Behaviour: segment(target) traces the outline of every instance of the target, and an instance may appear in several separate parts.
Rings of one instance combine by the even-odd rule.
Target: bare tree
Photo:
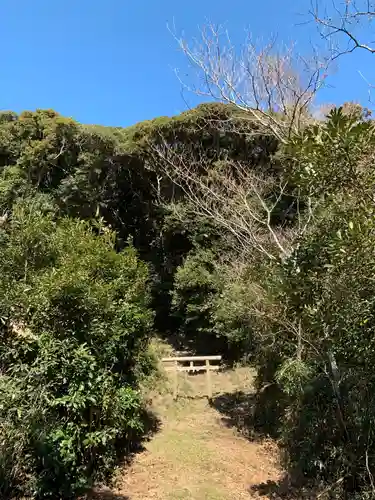
[[[331,49],[332,59],[335,59],[344,54],[351,53],[358,49],[364,50],[370,53],[375,53],[374,32],[372,28],[372,24],[375,19],[375,2],[368,0],[355,0],[333,1],[322,5],[322,1],[318,0],[312,3],[310,13],[317,24],[319,28],[321,36],[328,41]],[[364,22],[367,26],[367,30],[364,29]]]
[[[330,54],[330,61],[332,62],[347,54],[351,54],[359,50],[370,55],[375,53],[375,44],[374,40],[375,32],[375,28],[373,24],[375,19],[375,2],[370,0],[332,0],[326,3],[321,0],[312,0],[310,12],[310,15],[317,25],[321,37],[328,45]],[[375,86],[373,82],[369,81],[365,74],[365,70],[358,70],[360,75],[368,86],[369,102],[373,105],[372,93]],[[366,108],[364,111],[364,117],[369,116],[372,112]]]
[[[207,159],[203,150],[193,157],[189,151],[174,148],[161,135],[158,142],[149,142],[149,148],[153,157],[153,162],[174,184],[180,188],[191,206],[191,211],[197,215],[207,217],[229,234],[240,252],[244,255],[257,251],[270,260],[284,259],[289,256],[295,242],[306,230],[313,216],[315,207],[311,198],[307,199],[304,210],[301,209],[299,197],[294,195],[293,208],[294,224],[275,226],[274,213],[282,198],[286,196],[293,196],[288,190],[288,184],[279,175],[263,174],[247,162],[228,160],[216,162],[214,166]]]
[[[185,39],[174,34],[179,46],[188,59],[191,65],[197,72],[198,83],[190,84],[179,77],[184,87],[201,96],[231,104],[243,111],[244,118],[257,122],[265,131],[271,131],[281,142],[286,142],[292,134],[299,131],[305,122],[315,95],[324,83],[327,70],[327,60],[322,59],[314,52],[312,57],[307,58],[297,53],[294,44],[287,46],[279,43],[275,37],[271,42],[264,44],[254,42],[249,32],[240,50],[232,42],[227,31],[221,27],[210,24],[201,30],[200,38],[188,43]]]
[[[227,31],[221,27],[210,24],[201,30],[199,39],[195,39],[190,43],[173,33],[180,47],[196,73],[197,80],[190,84],[180,79],[185,88],[201,96],[233,106],[235,118],[249,126],[237,128],[235,119],[231,124],[219,122],[215,124],[215,129],[251,135],[268,135],[285,144],[308,123],[312,121],[311,108],[315,95],[324,83],[327,70],[327,60],[319,58],[315,52],[309,59],[297,54],[294,44],[288,46],[278,43],[276,38],[264,45],[254,42],[249,33],[240,49],[233,44]],[[314,208],[311,198],[307,200],[307,210],[301,210],[300,200],[295,196],[294,207],[296,213],[295,224],[275,229],[274,212],[281,199],[292,194],[287,192],[287,183],[278,177],[265,176],[244,161],[224,161],[213,169],[203,151],[200,156],[189,155],[189,151],[174,148],[161,134],[157,142],[150,141],[153,160],[160,168],[184,193],[195,213],[207,216],[223,227],[238,243],[246,254],[256,249],[271,259],[285,258],[289,255],[295,241],[306,229],[313,216]]]

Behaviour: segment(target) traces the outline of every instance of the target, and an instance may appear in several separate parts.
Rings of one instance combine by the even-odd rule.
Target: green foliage
[[[256,366],[263,397],[274,389],[281,417],[283,441],[290,470],[302,472],[302,477],[338,485],[338,498],[364,498],[372,492],[370,471],[375,468],[374,407],[375,382],[374,317],[375,232],[374,221],[374,123],[354,105],[332,110],[326,120],[308,126],[281,148],[274,136],[261,134],[257,125],[231,106],[207,104],[173,118],[163,117],[125,129],[84,126],[48,110],[18,115],[7,112],[0,115],[0,336],[0,495],[69,498],[111,469],[121,439],[126,449],[142,427],[142,407],[138,388],[155,364],[146,349],[151,320],[149,300],[156,313],[156,327],[168,334],[178,331],[181,343],[203,353],[219,352],[233,358],[245,357]],[[282,258],[271,261],[247,247],[246,258],[234,244],[233,233],[207,214],[203,214],[155,161],[154,148],[162,144],[175,152],[179,159],[199,173],[203,163],[205,181],[215,181],[228,170],[235,180],[249,169],[268,185],[262,192],[267,202],[278,201],[270,215],[270,223],[287,250]],[[272,235],[266,226],[252,221],[257,239],[272,245]],[[137,256],[148,262],[152,292],[148,293],[148,272]],[[278,196],[279,178],[286,187],[282,196]],[[245,202],[252,208],[251,186]],[[292,235],[297,228],[300,235],[298,242]],[[244,170],[236,172],[237,159]],[[247,215],[239,209],[237,216]]]
[[[212,344],[216,336],[214,325],[212,319],[212,312],[213,302],[216,294],[220,292],[222,285],[214,264],[215,256],[210,250],[201,250],[188,256],[183,265],[178,268],[175,277],[172,299],[172,305],[175,315],[179,318],[181,331],[184,337],[196,344],[199,352],[205,346],[210,345],[211,350],[215,348]],[[210,342],[206,339],[209,337]]]
[[[157,313],[157,326],[162,329],[174,328],[170,312],[170,297],[176,269],[193,248],[209,248],[224,236],[222,230],[206,218],[196,216],[181,192],[155,162],[152,147],[164,141],[187,161],[206,161],[211,169],[216,169],[219,161],[243,160],[266,171],[274,167],[271,158],[279,146],[273,135],[260,135],[255,124],[243,119],[242,113],[232,106],[211,103],[202,105],[176,117],[164,117],[141,123],[127,129],[92,126],[83,126],[50,110],[40,110],[20,114],[4,113],[0,122],[0,210],[7,211],[18,196],[32,196],[37,190],[50,194],[59,209],[59,213],[88,220],[99,214],[117,233],[117,248],[123,248],[130,237],[142,258],[151,264],[153,303]],[[178,204],[180,213],[178,219],[174,208]]]
[[[217,272],[220,277],[222,288],[220,294],[216,294],[212,315],[217,335],[226,338],[235,360],[241,357],[253,362],[255,354],[258,350],[259,332],[264,322],[259,310],[259,304],[265,300],[262,289],[259,285],[259,280],[266,278],[268,270],[266,266],[262,266],[261,263],[244,263],[234,259],[229,259],[229,263],[218,267]]]
[[[144,357],[152,317],[148,308],[147,269],[137,258],[135,251],[130,247],[119,253],[114,250],[115,234],[103,226],[98,226],[96,235],[85,221],[55,218],[48,198],[44,195],[38,198],[19,200],[13,208],[11,219],[0,231],[2,249],[0,264],[2,279],[0,288],[1,320],[0,367],[0,427],[1,431],[0,454],[0,490],[3,497],[21,495],[36,497],[70,498],[112,469],[120,442],[126,448],[142,429],[142,406],[137,386],[139,378],[147,367]]]
[[[329,484],[340,483],[338,498],[363,498],[373,489],[371,472],[375,465],[375,443],[373,428],[375,422],[374,403],[375,386],[372,367],[375,361],[374,338],[374,301],[375,291],[373,283],[375,256],[373,193],[375,188],[372,165],[372,152],[374,143],[373,124],[355,115],[344,113],[340,109],[332,111],[325,123],[315,126],[294,140],[294,160],[292,164],[292,174],[303,196],[309,197],[315,207],[314,218],[291,255],[276,267],[267,284],[272,293],[273,306],[269,311],[268,328],[274,333],[261,344],[258,363],[271,366],[271,370],[259,372],[266,377],[264,382],[276,382],[283,389],[286,399],[283,423],[284,440],[291,468],[300,471],[305,478],[320,478]]]
[[[327,121],[306,129],[301,135],[294,138],[288,147],[288,152],[293,159],[291,175],[294,181],[303,192],[318,196],[323,194],[332,195],[345,192],[352,189],[354,185],[359,186],[369,174],[366,164],[367,156],[371,156],[375,139],[374,134],[374,127],[371,121],[364,120],[358,115],[345,114],[342,108],[332,109],[328,116]]]
[[[196,351],[205,354],[216,352],[223,354],[230,360],[237,360],[244,357],[251,358],[257,348],[257,319],[254,313],[254,305],[259,301],[258,288],[255,281],[257,277],[251,266],[241,265],[235,261],[234,265],[230,263],[219,262],[219,252],[224,252],[222,247],[217,251],[200,249],[191,252],[176,272],[172,296],[172,309],[179,321],[180,335],[192,345]]]

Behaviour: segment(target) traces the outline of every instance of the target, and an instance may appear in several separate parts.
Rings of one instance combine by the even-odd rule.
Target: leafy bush
[[[216,352],[223,354],[229,359],[234,360],[251,357],[257,348],[256,339],[257,320],[253,312],[253,306],[259,300],[257,287],[255,283],[256,273],[250,266],[234,261],[230,263],[220,262],[218,252],[201,249],[191,252],[176,272],[172,294],[172,310],[179,320],[181,334],[184,340],[190,342],[194,349],[206,354]]]
[[[1,318],[0,366],[0,491],[2,497],[24,495],[35,497],[72,498],[98,478],[103,477],[113,466],[119,442],[126,450],[142,429],[142,405],[137,386],[143,371],[149,369],[144,353],[146,347],[152,316],[148,308],[147,269],[137,258],[135,251],[130,247],[119,253],[114,250],[115,235],[105,227],[98,226],[95,234],[85,221],[55,218],[53,213],[42,210],[48,200],[42,196],[17,203],[7,224],[0,229],[2,252],[0,258],[1,279],[0,290]]]
[[[374,339],[375,289],[372,277],[375,272],[375,235],[373,203],[374,182],[372,160],[375,137],[373,124],[356,116],[344,115],[341,110],[333,110],[326,123],[305,132],[300,138],[295,138],[295,153],[294,174],[301,191],[309,197],[315,207],[314,218],[289,257],[276,265],[266,285],[272,293],[272,306],[265,317],[271,335],[263,336],[258,361],[265,382],[278,384],[284,394],[283,435],[290,467],[304,478],[320,479],[338,493],[335,498],[371,498],[373,494],[373,472],[375,465],[374,409],[375,379],[373,373],[375,358]]]
[[[206,353],[217,349],[220,351],[221,346],[214,345],[214,341],[217,340],[214,324],[212,318],[212,309],[215,295],[220,292],[222,285],[214,263],[215,257],[213,253],[209,250],[199,250],[201,251],[191,253],[177,270],[174,282],[174,287],[172,293],[172,309],[174,313],[179,320],[180,326],[180,332],[185,342],[192,344],[196,351]]]

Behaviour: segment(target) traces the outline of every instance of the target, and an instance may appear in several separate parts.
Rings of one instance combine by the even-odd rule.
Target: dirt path
[[[262,498],[271,498],[261,494],[259,485],[279,479],[281,473],[277,463],[277,447],[272,441],[252,442],[244,438],[234,429],[226,425],[221,414],[208,404],[207,400],[192,398],[204,391],[204,377],[199,375],[182,382],[180,390],[185,396],[176,402],[168,395],[161,396],[154,401],[155,409],[161,420],[161,428],[146,445],[146,449],[136,457],[131,467],[124,471],[118,482],[117,489],[101,493],[96,498],[126,500],[234,500]],[[247,371],[237,371],[215,375],[215,389],[217,393],[229,393],[249,383],[246,377]]]

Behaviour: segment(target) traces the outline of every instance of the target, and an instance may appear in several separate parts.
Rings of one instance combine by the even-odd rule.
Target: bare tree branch
[[[176,150],[160,135],[159,140],[148,145],[152,155],[153,162],[183,193],[189,202],[192,212],[209,218],[226,231],[241,248],[242,253],[249,254],[255,250],[272,260],[284,259],[290,255],[295,242],[307,229],[312,219],[316,206],[309,198],[306,209],[301,211],[298,196],[295,201],[297,222],[289,227],[275,226],[274,219],[275,210],[284,196],[289,196],[287,182],[269,175],[265,176],[246,162],[227,160],[214,166],[206,160],[203,151],[193,157],[189,152],[180,149]]]
[[[306,121],[310,107],[315,95],[324,83],[327,70],[327,61],[320,60],[316,53],[312,58],[307,59],[297,54],[294,45],[288,47],[279,43],[274,39],[262,46],[254,42],[249,33],[240,51],[234,46],[227,31],[221,27],[210,24],[201,30],[199,41],[197,38],[190,44],[184,38],[172,33],[181,49],[196,72],[199,84],[189,84],[176,72],[184,87],[197,94],[214,100],[232,104],[244,113],[244,117],[259,124],[263,130],[273,133],[280,141],[286,142],[293,133],[298,132]]]
[[[332,52],[332,60],[336,59],[342,55],[354,52],[357,49],[361,49],[373,54],[375,51],[375,45],[372,41],[369,33],[368,40],[363,39],[365,31],[362,23],[367,22],[367,33],[371,32],[371,26],[372,22],[375,18],[375,2],[368,0],[346,0],[342,2],[337,2],[333,0],[329,8],[323,8],[320,1],[318,0],[311,4],[310,14],[318,25],[322,38],[329,41]]]

